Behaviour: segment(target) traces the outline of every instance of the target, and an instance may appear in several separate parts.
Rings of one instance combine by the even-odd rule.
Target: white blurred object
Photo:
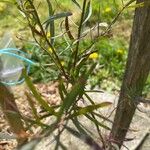
[[[0,54],[0,80],[3,82],[9,83],[13,82],[17,82],[21,76],[22,72],[22,70],[24,67],[23,61],[17,58],[7,54],[2,54],[4,53]],[[6,33],[2,39],[0,41],[0,50],[10,48],[15,48],[15,45],[13,41],[11,33]],[[10,50],[11,54],[12,53],[18,54],[16,53],[18,52]]]

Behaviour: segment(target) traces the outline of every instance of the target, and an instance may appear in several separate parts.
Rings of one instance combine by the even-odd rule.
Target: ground
[[[8,32],[10,29],[16,33],[14,36],[18,42],[16,42],[18,47],[22,47],[24,43],[20,44],[20,41],[18,37],[20,37],[26,39],[27,35],[29,37],[31,36],[28,31],[29,30],[26,23],[18,17],[16,17],[16,13],[13,13],[17,10],[13,8],[13,11],[8,11],[4,10],[1,14],[0,19],[0,28],[4,30],[0,30],[0,36],[3,36],[2,35],[7,28]],[[133,119],[135,119],[135,123],[131,129],[135,129],[134,132],[130,133],[131,135],[128,137],[135,138],[138,140],[129,141],[131,142],[128,146],[129,150],[136,148],[136,146],[140,143],[143,138],[143,137],[147,135],[149,131],[149,127],[150,121],[149,122],[150,114],[150,110],[149,106],[143,106],[141,107],[142,111],[146,111],[146,113],[142,113],[138,111],[136,117]],[[36,84],[37,90],[38,88],[41,94],[46,100],[49,104],[54,105],[59,103],[60,101],[58,94],[57,85],[57,83],[46,83],[48,84],[38,83],[40,84]],[[13,91],[16,98],[16,100],[17,104],[23,115],[27,115],[29,117],[32,115],[31,110],[28,104],[26,99],[25,92],[28,89],[24,83],[23,85],[12,87],[12,91]],[[112,34],[114,38],[117,37],[123,38],[125,43],[128,43],[130,39],[131,29],[131,22],[133,22],[129,19],[125,19],[120,22],[120,19],[117,23],[113,25]],[[0,123],[0,127],[1,131],[0,134],[0,138],[6,136],[4,137],[9,137],[11,136],[8,136],[12,134],[10,129],[6,121],[5,120],[2,112],[0,112],[1,119]],[[108,92],[104,92],[104,94],[99,94],[99,96],[95,95],[95,93],[93,94],[94,98],[94,99],[99,100],[99,99],[104,100],[109,100],[113,102],[117,101],[118,93],[108,94]],[[0,142],[0,150],[13,150],[16,145],[16,141],[14,140],[3,140],[1,141]],[[71,141],[64,141],[66,144],[70,146],[70,149],[74,148],[79,149],[77,144],[70,140]],[[142,150],[148,150],[150,149],[149,142],[149,138],[147,138],[145,144],[148,146],[144,146],[140,149]],[[49,140],[45,140],[45,142],[42,146],[44,145],[48,150],[51,149],[45,144],[49,143]],[[68,139],[75,139],[69,135],[66,132],[67,138]],[[38,107],[37,108],[38,112],[42,112],[42,108]],[[38,132],[38,129],[34,128],[33,129],[34,133]],[[20,26],[21,23],[25,25],[24,26]],[[92,131],[92,127],[90,123],[90,128]],[[6,12],[8,13],[6,16]],[[112,83],[109,84],[112,85]],[[46,150],[45,147],[44,150]],[[9,10],[11,9],[10,7]],[[108,113],[109,115],[109,110]]]
[[[141,112],[137,110],[134,120],[131,126],[131,130],[128,135],[127,137],[132,139],[133,138],[134,139],[128,142],[127,142],[126,146],[131,150],[135,150],[141,143],[145,136],[147,136],[149,132],[150,116],[150,108],[142,105],[140,105],[139,108],[141,111],[145,111],[145,113]],[[52,105],[58,104],[60,101],[58,91],[57,89],[58,83],[49,83],[47,84],[37,84],[36,86],[39,90],[45,99]],[[28,104],[26,99],[25,92],[27,89],[25,84],[11,88],[15,95],[17,104],[21,111],[23,115],[25,115],[29,117],[31,116],[31,110]],[[109,116],[111,112],[115,107],[117,103],[118,95],[119,94],[111,94],[107,92],[104,91],[104,93],[100,93],[94,94],[96,93],[91,93],[89,94],[92,99],[96,102],[109,101],[113,103],[113,105],[112,106],[105,109],[100,110],[100,113],[104,114],[107,116]],[[80,142],[81,142],[81,144],[85,150],[91,149],[88,146],[84,146],[84,142],[82,142],[65,131],[61,137],[62,140],[66,147],[78,150],[82,147],[78,147],[79,144],[74,144]],[[14,140],[2,140],[0,143],[1,148],[0,150],[13,150],[16,145],[16,141]],[[6,137],[10,137],[7,135],[12,135],[11,131],[8,125],[4,119],[2,112],[1,113],[1,123],[0,125],[2,130],[1,133],[5,134]],[[47,137],[49,138],[44,139],[44,141],[36,147],[36,150],[41,150],[39,149],[47,150],[51,149],[54,145],[54,142],[53,145],[49,144],[51,138],[52,141],[52,137]],[[97,133],[92,123],[81,117],[81,121],[85,123],[85,126],[89,128],[93,133]],[[148,138],[146,138],[145,146],[138,150],[148,150],[149,146]],[[32,129],[34,133],[38,133],[39,132],[37,128],[32,128]],[[42,113],[42,110],[39,106],[37,111]],[[49,118],[47,121],[47,118],[45,122],[50,123],[50,122]],[[70,126],[74,126],[71,123]],[[104,134],[107,135],[106,131]],[[113,117],[112,115],[111,120]]]

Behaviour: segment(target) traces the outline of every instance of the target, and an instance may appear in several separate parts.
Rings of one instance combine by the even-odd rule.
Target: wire
[[[9,55],[13,57],[17,57],[16,58],[21,60],[27,63],[28,64],[27,69],[27,75],[29,73],[31,65],[36,65],[38,64],[25,57],[18,55],[20,54],[13,53],[16,52],[22,54],[25,56],[27,56],[27,53],[24,52],[16,48],[3,48],[5,49],[0,49],[0,54],[4,54]],[[10,82],[0,81],[1,83],[9,86],[14,86],[15,85],[22,84],[23,83],[25,79],[24,78],[20,80],[15,82]]]
[[[27,56],[27,53],[24,52],[18,49],[14,48],[5,48],[7,49],[2,49],[0,50],[0,54],[7,54],[13,56],[26,62],[32,65],[35,65],[36,63],[32,61],[31,60],[19,55],[9,51],[16,51],[23,54]]]

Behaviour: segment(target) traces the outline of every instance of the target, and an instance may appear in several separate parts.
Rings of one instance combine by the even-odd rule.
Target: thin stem
[[[78,31],[78,37],[77,35],[78,42],[77,40],[76,47],[74,57],[74,66],[73,67],[75,68],[77,62],[77,58],[79,49],[80,39],[81,35],[82,25],[84,20],[84,16],[86,5],[87,0],[84,0],[83,3],[83,8],[81,16],[80,23]]]
[[[134,0],[129,0],[131,1],[127,2],[119,12],[117,15],[110,24],[104,32],[100,34],[100,36],[104,36],[111,28],[114,23],[116,22],[122,13],[128,6],[134,2],[136,1]]]
[[[32,2],[31,0],[28,0],[30,4],[34,11],[34,15],[36,18],[36,20],[41,30],[41,33],[48,45],[52,50],[53,53],[57,61],[64,76],[67,80],[69,79],[68,76],[65,71],[58,56],[50,42],[47,37],[42,25],[39,17],[35,7]],[[47,52],[49,53],[48,50]]]

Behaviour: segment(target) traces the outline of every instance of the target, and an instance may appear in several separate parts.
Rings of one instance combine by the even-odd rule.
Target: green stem
[[[69,79],[68,76],[65,71],[58,56],[53,47],[47,38],[47,37],[44,30],[39,17],[35,7],[32,2],[31,0],[28,0],[30,4],[34,11],[34,15],[36,18],[36,20],[41,30],[41,34],[42,34],[49,47],[51,48],[54,55],[57,61],[64,76],[67,80]]]
[[[80,40],[82,27],[83,22],[84,18],[84,16],[86,5],[87,0],[84,0],[83,3],[83,7],[80,21],[80,25],[79,26],[77,40],[78,40],[76,44],[76,47],[74,57],[74,66],[73,67],[75,68],[77,62],[77,58],[79,49]]]

